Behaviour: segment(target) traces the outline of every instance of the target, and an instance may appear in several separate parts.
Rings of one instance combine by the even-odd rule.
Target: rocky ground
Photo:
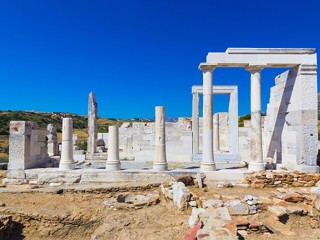
[[[2,186],[0,190],[0,239],[129,239],[192,239],[192,232],[198,225],[203,234],[198,234],[198,239],[209,239],[205,232],[214,229],[220,229],[220,225],[232,235],[216,239],[231,239],[238,234],[238,239],[279,239],[284,240],[299,239],[320,239],[319,209],[320,203],[311,188],[270,188],[258,189],[247,187],[234,186],[229,184],[208,184],[202,188],[195,186],[188,186],[186,190],[183,184],[178,183],[176,187],[164,182],[161,188],[159,183],[133,183],[129,184],[94,184],[70,186],[59,185],[51,186],[20,185]],[[178,186],[182,193],[179,199],[175,196],[170,196],[170,188],[176,191]],[[163,195],[163,189],[167,189],[169,195]],[[0,171],[0,178],[5,175],[5,171]],[[190,196],[184,199],[183,194],[188,194],[189,190]]]

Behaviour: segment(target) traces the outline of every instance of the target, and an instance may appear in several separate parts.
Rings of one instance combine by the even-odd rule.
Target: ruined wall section
[[[9,149],[8,177],[9,178],[24,178],[24,170],[27,169],[40,167],[44,167],[49,160],[47,150],[47,138],[48,130],[39,130],[36,123],[28,121],[11,121],[10,124]]]
[[[120,141],[119,139],[120,147],[120,158],[123,159],[139,161],[153,161],[155,152],[155,127],[153,122],[125,122],[119,129]],[[191,161],[192,153],[192,140],[191,121],[180,121],[178,122],[166,122],[166,149],[168,161]],[[99,138],[103,138],[107,146],[108,138],[108,134],[98,134]]]
[[[263,146],[265,157],[270,157],[274,159],[276,163],[290,170],[297,169],[305,171],[313,171],[316,167],[316,159],[318,150],[317,145],[318,140],[317,123],[317,113],[318,109],[317,98],[317,80],[316,65],[301,65],[281,74],[275,78],[275,86],[270,89],[270,101],[267,107],[267,114],[264,129],[265,140]]]

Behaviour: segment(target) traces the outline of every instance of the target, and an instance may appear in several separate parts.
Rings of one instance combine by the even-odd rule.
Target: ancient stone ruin
[[[176,234],[184,227],[184,239],[244,239],[248,234],[255,239],[273,234],[290,237],[298,235],[302,240],[308,235],[297,231],[296,222],[304,224],[304,229],[315,232],[320,228],[320,177],[317,163],[318,145],[317,119],[318,115],[317,96],[317,57],[314,49],[257,49],[230,48],[224,53],[208,53],[206,61],[198,66],[203,74],[203,85],[190,86],[192,90],[192,116],[188,118],[179,118],[177,122],[166,122],[165,106],[155,106],[155,121],[145,122],[126,122],[120,126],[108,126],[108,133],[98,133],[98,112],[95,94],[90,92],[88,102],[88,129],[87,152],[78,149],[77,135],[73,134],[73,118],[62,118],[62,140],[59,144],[55,127],[50,123],[45,130],[40,130],[36,123],[25,121],[10,121],[8,172],[0,189],[1,193],[25,193],[33,204],[27,205],[35,212],[25,213],[5,204],[14,202],[18,205],[24,202],[6,196],[6,203],[0,202],[0,210],[10,215],[0,215],[0,238],[12,233],[18,220],[28,227],[41,224],[52,228],[35,231],[36,236],[65,238],[77,228],[77,239],[131,239],[133,232],[138,231],[142,226],[148,229],[151,222],[157,222],[154,232],[159,232],[159,226],[167,231],[175,227],[168,235],[168,239],[180,237]],[[238,127],[238,86],[214,85],[213,72],[218,67],[242,67],[250,72],[251,120],[245,121],[243,127]],[[261,87],[264,68],[279,68],[291,68],[275,78],[275,84],[270,90],[270,97],[265,117],[261,111]],[[212,112],[216,103],[211,101],[213,94],[227,94],[229,98],[228,112]],[[55,208],[62,197],[57,197],[64,192],[63,200],[70,212],[59,213]],[[135,210],[158,209],[156,213],[145,211],[140,214],[147,218],[140,220]],[[52,194],[43,202],[31,195],[39,192],[43,195]],[[125,211],[118,221],[110,220],[117,211]],[[203,95],[202,118],[199,109],[199,99]],[[152,239],[151,235],[143,232],[140,239]],[[80,206],[82,213],[76,213],[74,206]],[[54,214],[45,214],[53,206]],[[45,208],[37,211],[32,205]],[[69,194],[79,194],[75,198]]]

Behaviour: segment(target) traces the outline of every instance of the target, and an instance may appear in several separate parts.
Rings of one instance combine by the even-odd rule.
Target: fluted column
[[[73,122],[72,118],[63,118],[62,129],[62,142],[61,159],[59,165],[59,169],[62,170],[71,170],[75,168],[75,166],[73,156]]]
[[[213,94],[212,85],[212,73],[215,67],[211,65],[200,65],[200,69],[203,73],[203,153],[201,165],[201,171],[215,171],[216,169],[213,152],[213,117],[212,112],[213,114],[212,103],[212,92]]]
[[[193,95],[192,106],[192,138],[193,150],[193,154],[198,154],[199,152],[199,93],[197,92],[193,92],[192,95]]]
[[[106,165],[106,170],[111,171],[115,171],[120,170],[121,166],[120,164],[119,151],[119,130],[118,126],[109,126],[108,141],[108,157]]]
[[[156,106],[155,111],[155,159],[153,165],[153,170],[158,171],[167,171],[168,169],[166,155],[165,134],[165,108],[162,106]]]
[[[256,171],[264,170],[265,168],[263,160],[262,139],[261,116],[261,71],[264,67],[262,66],[249,65],[246,70],[250,71],[251,75],[251,145],[251,160],[249,163],[249,170]]]

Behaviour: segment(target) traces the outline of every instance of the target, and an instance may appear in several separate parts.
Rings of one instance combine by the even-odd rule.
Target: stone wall
[[[24,172],[23,170],[32,168],[43,167],[49,160],[47,150],[47,137],[48,131],[38,129],[37,123],[26,121],[11,121],[10,124],[9,149],[8,178],[12,178],[19,177],[24,178]]]
[[[120,142],[120,158],[125,159],[139,161],[154,161],[155,128],[153,122],[131,122],[133,123],[126,122],[119,128]],[[183,119],[178,122],[166,122],[166,143],[167,161],[191,161],[192,157],[192,137],[191,124],[189,120]],[[104,139],[106,146],[108,141],[108,134],[102,134],[98,133],[98,139]]]
[[[216,113],[213,115],[218,115],[219,123],[219,145],[219,150],[225,152],[229,151],[229,114],[226,112],[218,112],[220,113]]]
[[[246,182],[250,184],[251,187],[258,188],[262,188],[266,187],[270,188],[277,187],[310,187],[315,186],[320,179],[320,174],[312,173],[303,173],[299,171],[288,172],[270,171],[260,171],[256,172],[246,175],[245,178]]]
[[[302,65],[292,69],[281,74],[275,78],[275,86],[270,89],[270,101],[267,107],[267,115],[265,119],[264,136],[264,157],[273,158],[280,168],[280,166],[290,170],[296,169],[306,171],[318,171],[316,164],[316,159],[318,151],[318,147],[317,116],[318,112],[317,99],[317,82],[316,65],[308,66]]]

